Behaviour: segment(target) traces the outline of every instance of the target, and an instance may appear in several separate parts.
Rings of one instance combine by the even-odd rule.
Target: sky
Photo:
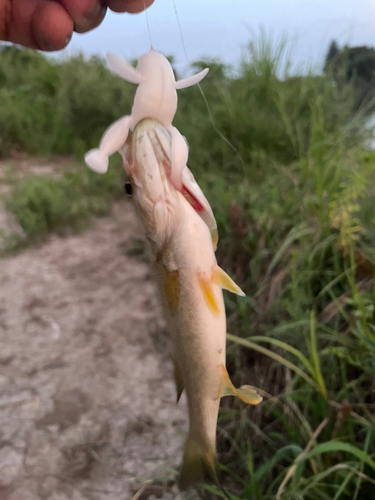
[[[109,13],[103,23],[96,29],[89,33],[82,35],[75,34],[68,48],[62,52],[62,56],[75,54],[80,51],[86,54],[96,54],[105,55],[108,50],[128,60],[137,58],[150,49],[150,37],[153,47],[167,55],[174,55],[177,63],[176,67],[180,70],[188,66],[188,62],[203,58],[217,58],[229,64],[236,64],[252,37],[262,28],[275,40],[285,35],[292,53],[292,59],[294,68],[321,67],[330,41],[334,38],[340,44],[375,46],[375,0],[156,0],[147,12],[136,15]]]

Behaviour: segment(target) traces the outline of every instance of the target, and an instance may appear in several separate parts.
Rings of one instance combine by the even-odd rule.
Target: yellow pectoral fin
[[[179,281],[179,274],[177,270],[171,272],[164,268],[164,288],[167,302],[169,311],[172,317],[176,314],[179,302],[179,292],[180,288]]]
[[[215,314],[220,314],[220,309],[217,303],[214,293],[211,280],[207,278],[206,274],[202,272],[197,272],[198,282],[203,293],[204,298],[207,304]]]
[[[241,296],[245,296],[246,295],[241,289],[230,277],[226,272],[217,265],[213,270],[213,280],[223,288],[231,292]]]
[[[179,366],[175,358],[173,358],[174,370],[174,375],[175,383],[176,387],[177,397],[176,403],[178,403],[184,389],[184,386],[182,374]]]
[[[240,387],[239,389],[235,388],[228,375],[226,368],[222,364],[221,369],[221,374],[222,378],[221,383],[221,388],[219,397],[231,396],[235,396],[237,397],[247,404],[253,405],[257,405],[261,402],[263,398],[250,386],[246,385]]]

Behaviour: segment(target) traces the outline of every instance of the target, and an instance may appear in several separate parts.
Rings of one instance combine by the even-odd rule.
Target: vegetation
[[[20,49],[15,46],[3,46],[0,56],[0,155],[7,156],[13,149],[36,155],[59,154],[76,154],[80,159],[91,144],[97,144],[105,128],[119,116],[119,110],[127,111],[131,108],[134,91],[132,86],[126,86],[121,79],[113,75],[105,68],[101,59],[93,56],[88,62],[81,55],[59,64],[54,63],[41,54],[34,51]]]
[[[372,47],[361,46],[357,47],[351,47],[345,46],[341,50],[333,39],[327,53],[324,68],[325,72],[331,74],[337,84],[340,85],[350,82],[354,88],[355,94],[355,104],[354,109],[357,110],[361,107],[367,107],[367,112],[373,112],[375,92],[375,49]]]
[[[227,296],[229,341],[228,369],[234,380],[253,384],[263,390],[264,402],[256,408],[247,408],[235,401],[225,401],[219,424],[219,445],[222,479],[233,499],[264,500],[373,500],[375,488],[375,284],[374,277],[375,249],[375,153],[366,149],[362,109],[358,110],[356,89],[350,79],[338,84],[332,73],[289,76],[284,45],[262,40],[249,46],[248,56],[234,72],[216,61],[210,64],[212,70],[202,86],[207,97],[215,128],[197,87],[179,92],[179,110],[175,123],[191,144],[189,163],[213,207],[219,226],[220,240],[218,254],[219,263],[233,275],[247,294],[246,299]],[[107,71],[100,60],[77,58],[54,65],[40,55],[11,47],[0,53],[1,70],[0,101],[1,153],[6,156],[13,147],[35,154],[56,153],[80,153],[96,144],[105,126],[130,110],[134,89]],[[32,178],[20,182],[7,205],[34,236],[69,223],[69,211],[54,208],[57,202],[65,207],[67,196],[74,200],[72,212],[85,215],[92,209],[86,203],[100,203],[115,185],[108,181],[109,190],[97,191],[106,176],[97,184],[83,173],[66,175],[59,180]],[[95,196],[82,201],[81,193],[93,189]],[[205,490],[220,498],[223,493],[208,485]]]
[[[92,216],[102,216],[108,214],[114,198],[121,194],[121,169],[112,168],[107,176],[100,178],[81,164],[70,168],[57,178],[44,175],[30,175],[22,180],[10,175],[7,181],[14,185],[9,195],[5,197],[5,207],[15,215],[23,231],[23,236],[12,237],[6,248],[6,252],[21,247],[26,244],[43,240],[51,233],[66,234],[67,230],[78,231],[84,229]]]

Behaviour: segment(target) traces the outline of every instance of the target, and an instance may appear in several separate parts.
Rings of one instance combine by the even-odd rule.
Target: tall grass
[[[246,381],[264,390],[265,402],[255,409],[243,409],[235,403],[226,406],[221,415],[221,455],[228,484],[234,499],[372,499],[375,491],[375,398],[374,251],[375,207],[373,200],[375,185],[375,153],[365,150],[358,117],[353,116],[352,88],[339,89],[325,76],[278,77],[281,54],[273,52],[271,44],[264,40],[260,47],[251,47],[250,58],[243,63],[240,76],[226,84],[223,110],[214,113],[216,124],[234,142],[244,161],[225,162],[218,179],[208,161],[202,166],[201,179],[220,224],[219,260],[236,275],[248,298],[244,300],[228,297],[229,369],[240,383]],[[209,141],[208,155],[231,154],[226,144],[212,152],[214,141]]]
[[[190,143],[189,163],[214,209],[220,232],[218,259],[247,293],[245,300],[227,296],[229,341],[228,369],[238,384],[245,381],[262,389],[265,401],[256,408],[244,408],[238,402],[225,402],[220,418],[219,443],[222,477],[234,499],[279,500],[369,500],[374,498],[375,486],[375,315],[374,252],[375,234],[375,153],[365,149],[360,115],[353,115],[354,93],[350,85],[337,87],[329,76],[309,74],[291,76],[284,44],[275,44],[263,37],[249,46],[248,53],[234,73],[218,61],[210,62],[211,71],[203,84],[215,125],[231,144],[223,140],[213,126],[198,88],[179,91],[179,110],[174,122]],[[9,100],[0,99],[1,154],[6,155],[14,147],[33,153],[74,153],[78,155],[97,143],[102,132],[111,122],[130,111],[134,88],[109,73],[98,58],[86,61],[80,57],[54,65],[40,55],[10,48],[0,54],[2,72],[0,90]],[[9,206],[21,222],[30,212],[44,213],[49,203],[39,193],[38,181],[30,178],[28,186],[17,187]],[[72,188],[68,177],[59,188],[47,180],[47,191],[63,193]],[[78,195],[74,195],[81,214],[86,214]],[[58,222],[63,215],[58,210],[49,217]],[[43,231],[49,231],[48,221],[42,216]],[[214,487],[207,488],[213,495],[222,496]],[[34,234],[42,231],[39,221]],[[195,66],[207,65],[203,60]]]

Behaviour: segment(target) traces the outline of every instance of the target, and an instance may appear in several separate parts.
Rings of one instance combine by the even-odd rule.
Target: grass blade
[[[252,336],[251,339],[252,342],[267,342],[283,349],[289,352],[297,357],[304,365],[309,372],[313,375],[316,374],[312,364],[310,362],[299,350],[282,341],[275,339],[271,337],[261,336]]]
[[[355,446],[348,443],[337,441],[330,441],[318,445],[303,458],[309,458],[325,453],[333,452],[338,451],[351,454],[357,457],[361,461],[365,463],[371,467],[375,472],[375,461],[366,453],[360,449]]]
[[[310,385],[320,391],[320,388],[313,379],[297,366],[285,359],[281,356],[264,347],[260,346],[255,343],[248,340],[243,339],[237,336],[227,333],[227,339],[235,343],[243,346],[257,351],[273,359],[291,370],[307,381]]]
[[[320,360],[317,346],[316,335],[315,319],[315,315],[314,311],[311,311],[310,318],[310,335],[311,345],[310,345],[312,360],[314,368],[315,375],[314,377],[320,389],[320,391],[325,399],[326,400],[328,399],[328,395],[322,374],[320,364]]]

